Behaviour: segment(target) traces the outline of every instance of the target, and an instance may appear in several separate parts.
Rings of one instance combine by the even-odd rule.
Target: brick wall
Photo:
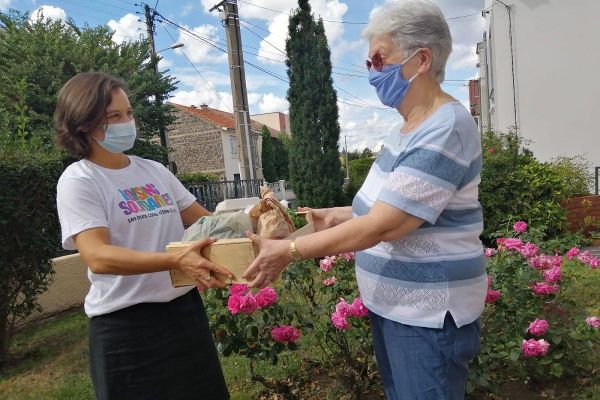
[[[171,156],[177,165],[178,173],[207,172],[214,173],[218,175],[224,175],[225,169],[222,140],[221,136],[222,132],[221,128],[213,124],[200,119],[180,110],[175,109],[174,114],[177,120],[168,128],[169,146],[173,149]]]
[[[592,226],[585,227],[584,218],[589,217],[600,223],[600,195],[590,195],[592,196],[573,197],[562,203],[567,211],[567,217],[569,230],[576,231],[583,228],[587,231],[591,230]]]

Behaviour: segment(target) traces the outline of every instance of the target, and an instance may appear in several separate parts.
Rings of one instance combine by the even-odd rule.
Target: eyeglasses
[[[376,71],[381,72],[383,68],[383,61],[382,57],[380,53],[375,53],[371,58],[366,60],[366,66],[368,71],[370,71],[372,67],[375,68]]]

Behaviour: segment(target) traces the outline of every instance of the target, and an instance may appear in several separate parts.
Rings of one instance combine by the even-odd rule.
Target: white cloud
[[[269,32],[259,46],[259,56],[276,60],[272,61],[260,57],[260,62],[271,64],[280,62],[285,60],[285,54],[277,50],[285,51],[285,42],[288,30],[288,22],[291,11],[297,7],[297,0],[253,0],[252,5],[248,3],[239,3],[239,11],[242,21],[251,19],[264,21]],[[342,0],[312,0],[310,4],[313,15],[317,18],[321,17],[325,20],[342,21],[349,8]],[[333,22],[323,22],[330,47],[342,37],[345,31],[344,24]],[[200,0],[206,13],[216,3],[212,0]],[[259,28],[248,26],[251,30],[255,31]],[[217,12],[213,11],[213,15],[217,16]],[[263,36],[264,32],[256,32]],[[275,10],[275,12],[267,9]],[[242,35],[244,30],[242,27]]]
[[[180,12],[180,16],[185,16],[189,15],[194,8],[193,4],[189,3],[187,3],[181,8]]]
[[[216,49],[208,43],[205,42],[199,39],[200,38],[213,43],[218,46],[225,49],[226,45],[217,43],[216,40],[219,30],[215,26],[208,24],[204,24],[191,29],[186,26],[183,27],[192,32],[193,34],[181,32],[177,41],[179,43],[183,43],[184,45],[183,51],[192,62],[203,63],[227,63],[227,54]],[[193,36],[197,34],[197,38]]]
[[[6,10],[8,9],[10,5],[12,0],[0,0],[0,10]]]
[[[65,21],[67,18],[66,12],[61,8],[48,5],[42,5],[36,9],[32,12],[29,18],[31,22],[36,22],[42,15],[44,19],[59,20]],[[0,5],[0,9],[2,9],[1,3]],[[9,4],[10,0],[6,3]]]
[[[161,58],[159,61],[158,66],[159,70],[164,70],[169,69],[174,65],[173,61],[166,58]]]
[[[218,92],[219,97],[215,92],[205,90],[193,90],[189,91],[177,91],[169,101],[171,102],[188,106],[192,105],[199,106],[206,103],[209,107],[219,109],[224,111],[231,112],[233,102],[231,94],[227,92]]]
[[[451,70],[456,70],[464,68],[475,68],[478,61],[478,58],[476,54],[476,45],[455,44],[453,47],[453,50],[448,60],[447,65]]]
[[[228,74],[211,70],[201,69],[202,75],[200,76],[196,70],[190,67],[186,67],[184,68],[176,68],[174,74],[183,85],[195,90],[208,90],[207,81],[211,84],[210,88],[225,86],[230,91],[230,79]]]
[[[134,14],[128,13],[122,17],[117,21],[112,19],[106,24],[114,31],[113,40],[116,43],[121,43],[139,39],[141,37],[146,37],[146,28],[144,23],[139,21],[139,17]]]
[[[289,107],[289,103],[285,98],[279,97],[272,93],[267,93],[262,96],[262,98],[258,104],[259,113],[268,113],[277,111],[286,113]]]

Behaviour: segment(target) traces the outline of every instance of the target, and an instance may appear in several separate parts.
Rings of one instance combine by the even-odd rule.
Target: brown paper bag
[[[249,215],[252,221],[255,231],[259,236],[271,239],[284,239],[296,230],[294,226],[293,222],[282,205],[278,202],[269,188],[261,187],[261,192],[262,200],[250,210]]]

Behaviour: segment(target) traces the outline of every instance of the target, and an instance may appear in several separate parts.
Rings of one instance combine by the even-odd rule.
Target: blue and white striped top
[[[405,135],[396,133],[391,135],[353,201],[353,213],[355,217],[367,214],[375,201],[381,201],[425,220],[419,228],[397,241],[381,243],[356,255],[356,277],[363,302],[373,312],[385,318],[409,325],[442,329],[445,316],[449,310],[458,327],[475,321],[483,311],[487,287],[487,280],[483,247],[479,237],[483,228],[482,210],[478,200],[478,187],[482,162],[480,135],[472,117],[459,102],[451,102],[440,107],[415,130]]]

